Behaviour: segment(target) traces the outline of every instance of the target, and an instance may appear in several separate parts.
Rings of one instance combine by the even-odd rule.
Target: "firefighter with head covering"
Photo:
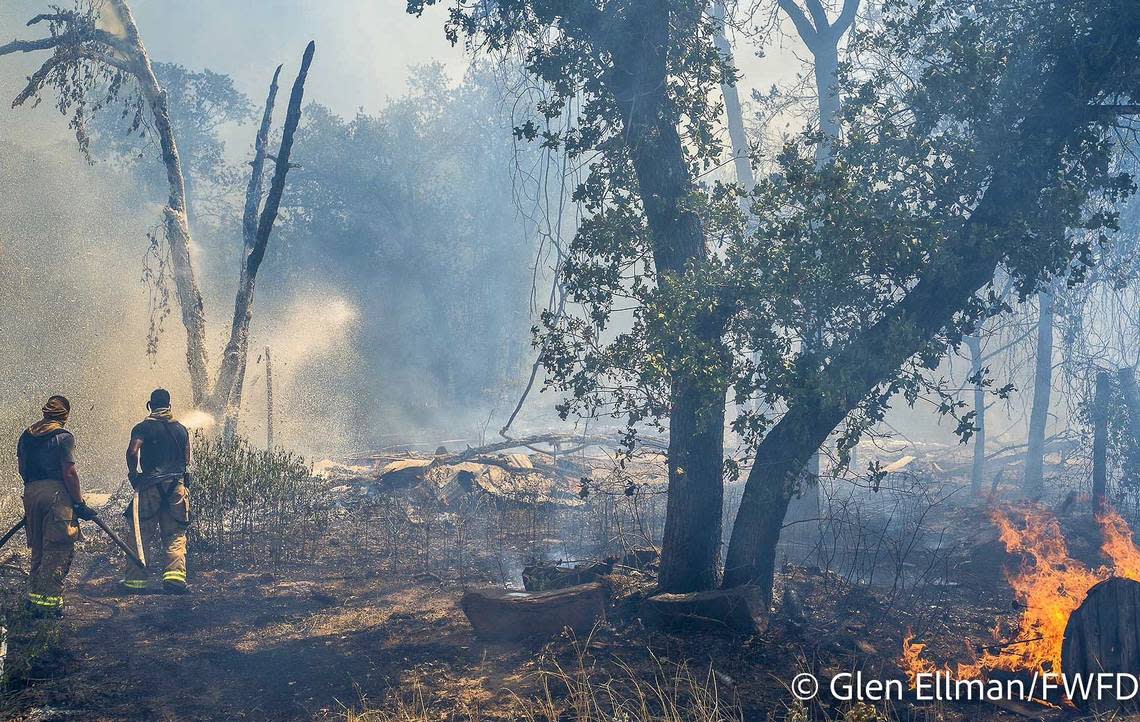
[[[77,519],[92,519],[96,514],[84,501],[76,468],[74,453],[75,437],[65,427],[70,411],[70,403],[64,396],[53,395],[42,408],[43,418],[24,431],[18,440],[17,449],[19,472],[24,482],[23,499],[27,540],[32,555],[27,600],[28,609],[38,615],[61,616],[63,608],[63,584],[70,567],[79,530]]]
[[[138,494],[132,503],[138,505],[136,510],[128,510],[132,519],[136,511],[140,528],[136,531],[145,546],[151,547],[157,531],[160,535],[166,556],[163,574],[163,588],[167,593],[188,594],[186,557],[187,553],[187,528],[189,521],[189,503],[187,486],[191,454],[188,429],[172,417],[170,392],[160,388],[153,391],[147,404],[150,415],[133,427],[126,455],[129,481]],[[128,592],[139,593],[146,591],[148,572],[133,562],[129,562],[122,585]]]

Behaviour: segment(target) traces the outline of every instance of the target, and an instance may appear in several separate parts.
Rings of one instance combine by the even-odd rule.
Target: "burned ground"
[[[846,670],[902,680],[899,654],[907,631],[928,645],[927,654],[938,660],[966,659],[991,638],[994,624],[1015,624],[1020,610],[1004,575],[1020,561],[1004,552],[982,506],[949,506],[928,524],[944,526],[947,550],[937,558],[938,572],[899,591],[883,585],[852,584],[839,574],[815,567],[784,567],[777,610],[765,632],[748,638],[716,633],[662,633],[644,625],[639,601],[652,590],[652,576],[620,572],[604,578],[613,591],[604,623],[582,639],[569,634],[514,643],[493,643],[477,639],[457,603],[466,586],[498,582],[487,570],[503,564],[485,559],[472,565],[466,578],[392,563],[389,537],[383,533],[383,504],[345,513],[329,532],[316,559],[270,571],[203,570],[194,575],[194,594],[184,598],[155,594],[126,597],[117,588],[111,550],[100,537],[82,543],[64,623],[10,621],[9,686],[2,701],[10,720],[293,720],[338,719],[363,711],[404,708],[406,715],[374,719],[413,719],[478,720],[538,720],[536,698],[568,699],[567,677],[585,669],[593,681],[621,688],[633,671],[644,681],[686,675],[715,690],[729,720],[883,719],[948,720],[1000,719],[1010,713],[993,705],[890,705],[876,717],[857,717],[870,712],[832,699],[806,709],[793,701],[786,684],[800,671],[826,676]],[[17,599],[23,551],[4,566],[9,609]],[[1092,561],[1098,552],[1091,539],[1073,546]],[[1076,516],[1069,526],[1076,541],[1089,522]],[[936,563],[917,555],[906,563],[919,567]]]

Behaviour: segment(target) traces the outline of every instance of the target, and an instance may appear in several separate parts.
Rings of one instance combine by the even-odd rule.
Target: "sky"
[[[463,47],[452,47],[443,34],[447,3],[430,7],[418,18],[405,13],[405,0],[134,0],[130,3],[153,61],[175,62],[194,70],[205,68],[231,75],[241,90],[259,104],[276,64],[285,63],[285,78],[291,77],[307,41],[316,40],[317,52],[307,89],[307,99],[327,105],[341,115],[351,116],[359,109],[374,113],[390,99],[403,94],[412,67],[438,61],[455,81],[461,78],[470,60]],[[797,57],[805,52],[797,39],[784,37],[772,42],[761,59],[750,49],[742,47],[734,58],[743,76],[740,84],[743,98],[753,88],[766,89],[776,82],[792,79],[800,67]],[[36,29],[22,27],[27,18],[47,8],[48,0],[0,0],[0,39],[39,37]],[[5,111],[0,117],[0,135],[8,123],[30,123],[52,133],[67,131],[49,106],[19,118]],[[6,68],[18,67],[20,72],[0,71],[0,90],[6,99],[19,90],[15,82],[32,72],[34,58],[4,58]]]

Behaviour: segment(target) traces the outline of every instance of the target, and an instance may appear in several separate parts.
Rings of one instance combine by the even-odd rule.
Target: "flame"
[[[915,636],[909,629],[903,640],[903,649],[901,666],[907,676],[910,686],[914,687],[916,683],[916,676],[920,673],[933,673],[936,669],[934,664],[921,656],[926,644],[913,642]]]
[[[1039,507],[1026,507],[1015,512],[991,511],[991,518],[1000,531],[1000,538],[1009,553],[1021,555],[1024,560],[1019,570],[1007,577],[1017,599],[1024,607],[1015,636],[1003,635],[1000,623],[993,632],[995,643],[971,663],[958,663],[955,676],[961,679],[978,678],[988,669],[1060,672],[1061,668],[1061,648],[1065,629],[1070,616],[1084,600],[1090,588],[1109,577],[1118,576],[1140,581],[1140,551],[1134,543],[1131,528],[1114,510],[1108,509],[1096,517],[1104,539],[1101,550],[1111,564],[1092,569],[1071,557],[1059,522],[1051,512]],[[914,643],[912,635],[908,633],[903,642],[901,665],[913,685],[916,673],[933,671],[934,664],[920,656],[926,645]]]
[[[1126,521],[1113,509],[1107,507],[1097,518],[1104,540],[1100,550],[1111,562],[1115,570],[1115,575],[1140,582],[1140,552],[1134,543],[1132,530]]]

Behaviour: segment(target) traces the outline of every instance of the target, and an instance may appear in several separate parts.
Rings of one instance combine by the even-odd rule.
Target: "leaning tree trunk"
[[[1026,456],[1023,489],[1027,497],[1036,499],[1044,495],[1043,459],[1052,385],[1052,375],[1054,296],[1049,290],[1039,293],[1039,305],[1033,398],[1028,433],[1028,446]]]
[[[974,497],[981,496],[984,483],[986,444],[986,406],[985,389],[981,378],[983,359],[980,337],[976,336],[966,336],[963,340],[970,353],[970,376],[973,380],[974,425],[976,429],[974,436],[973,457],[971,476],[971,492]]]
[[[655,267],[659,280],[686,273],[688,265],[702,263],[708,258],[703,229],[688,200],[693,188],[678,128],[670,121],[666,56],[670,43],[670,13],[668,4],[653,0],[632,0],[626,22],[611,30],[605,41],[614,63],[603,79],[625,117],[625,131],[651,237]],[[669,476],[667,510],[658,588],[666,592],[692,592],[716,587],[723,512],[723,441],[727,386],[690,376],[682,371],[672,379],[668,465]],[[712,356],[726,363],[728,355],[722,343],[724,324],[717,309],[694,322],[693,337],[707,345]]]
[[[722,584],[729,586],[756,583],[771,593],[780,525],[787,508],[796,475],[834,427],[866,398],[895,375],[900,367],[951,322],[974,294],[991,282],[1005,246],[993,240],[1012,233],[1022,212],[1033,212],[1043,189],[1053,182],[1065,148],[1090,120],[1086,103],[1097,97],[1119,58],[1129,56],[1140,36],[1140,10],[1133,13],[1093,18],[1095,32],[1087,35],[1086,45],[1058,54],[1055,64],[1045,70],[1038,97],[1026,105],[1020,119],[1004,129],[1007,136],[992,164],[993,177],[981,200],[959,230],[948,239],[936,259],[900,302],[834,354],[821,370],[817,389],[789,399],[789,410],[758,447],[732,531]]]
[[[263,260],[283,196],[295,134],[300,122],[305,83],[315,50],[315,42],[310,42],[306,48],[299,71],[292,88],[280,145],[275,161],[275,171],[263,206],[255,226],[253,222],[260,200],[261,172],[266,156],[266,143],[277,87],[278,70],[275,74],[268,98],[261,128],[258,133],[253,172],[247,193],[245,216],[243,220],[244,252],[229,341],[224,351],[211,405],[215,411],[225,415],[227,433],[232,437],[236,424],[248,354],[249,332],[257,273]]]

